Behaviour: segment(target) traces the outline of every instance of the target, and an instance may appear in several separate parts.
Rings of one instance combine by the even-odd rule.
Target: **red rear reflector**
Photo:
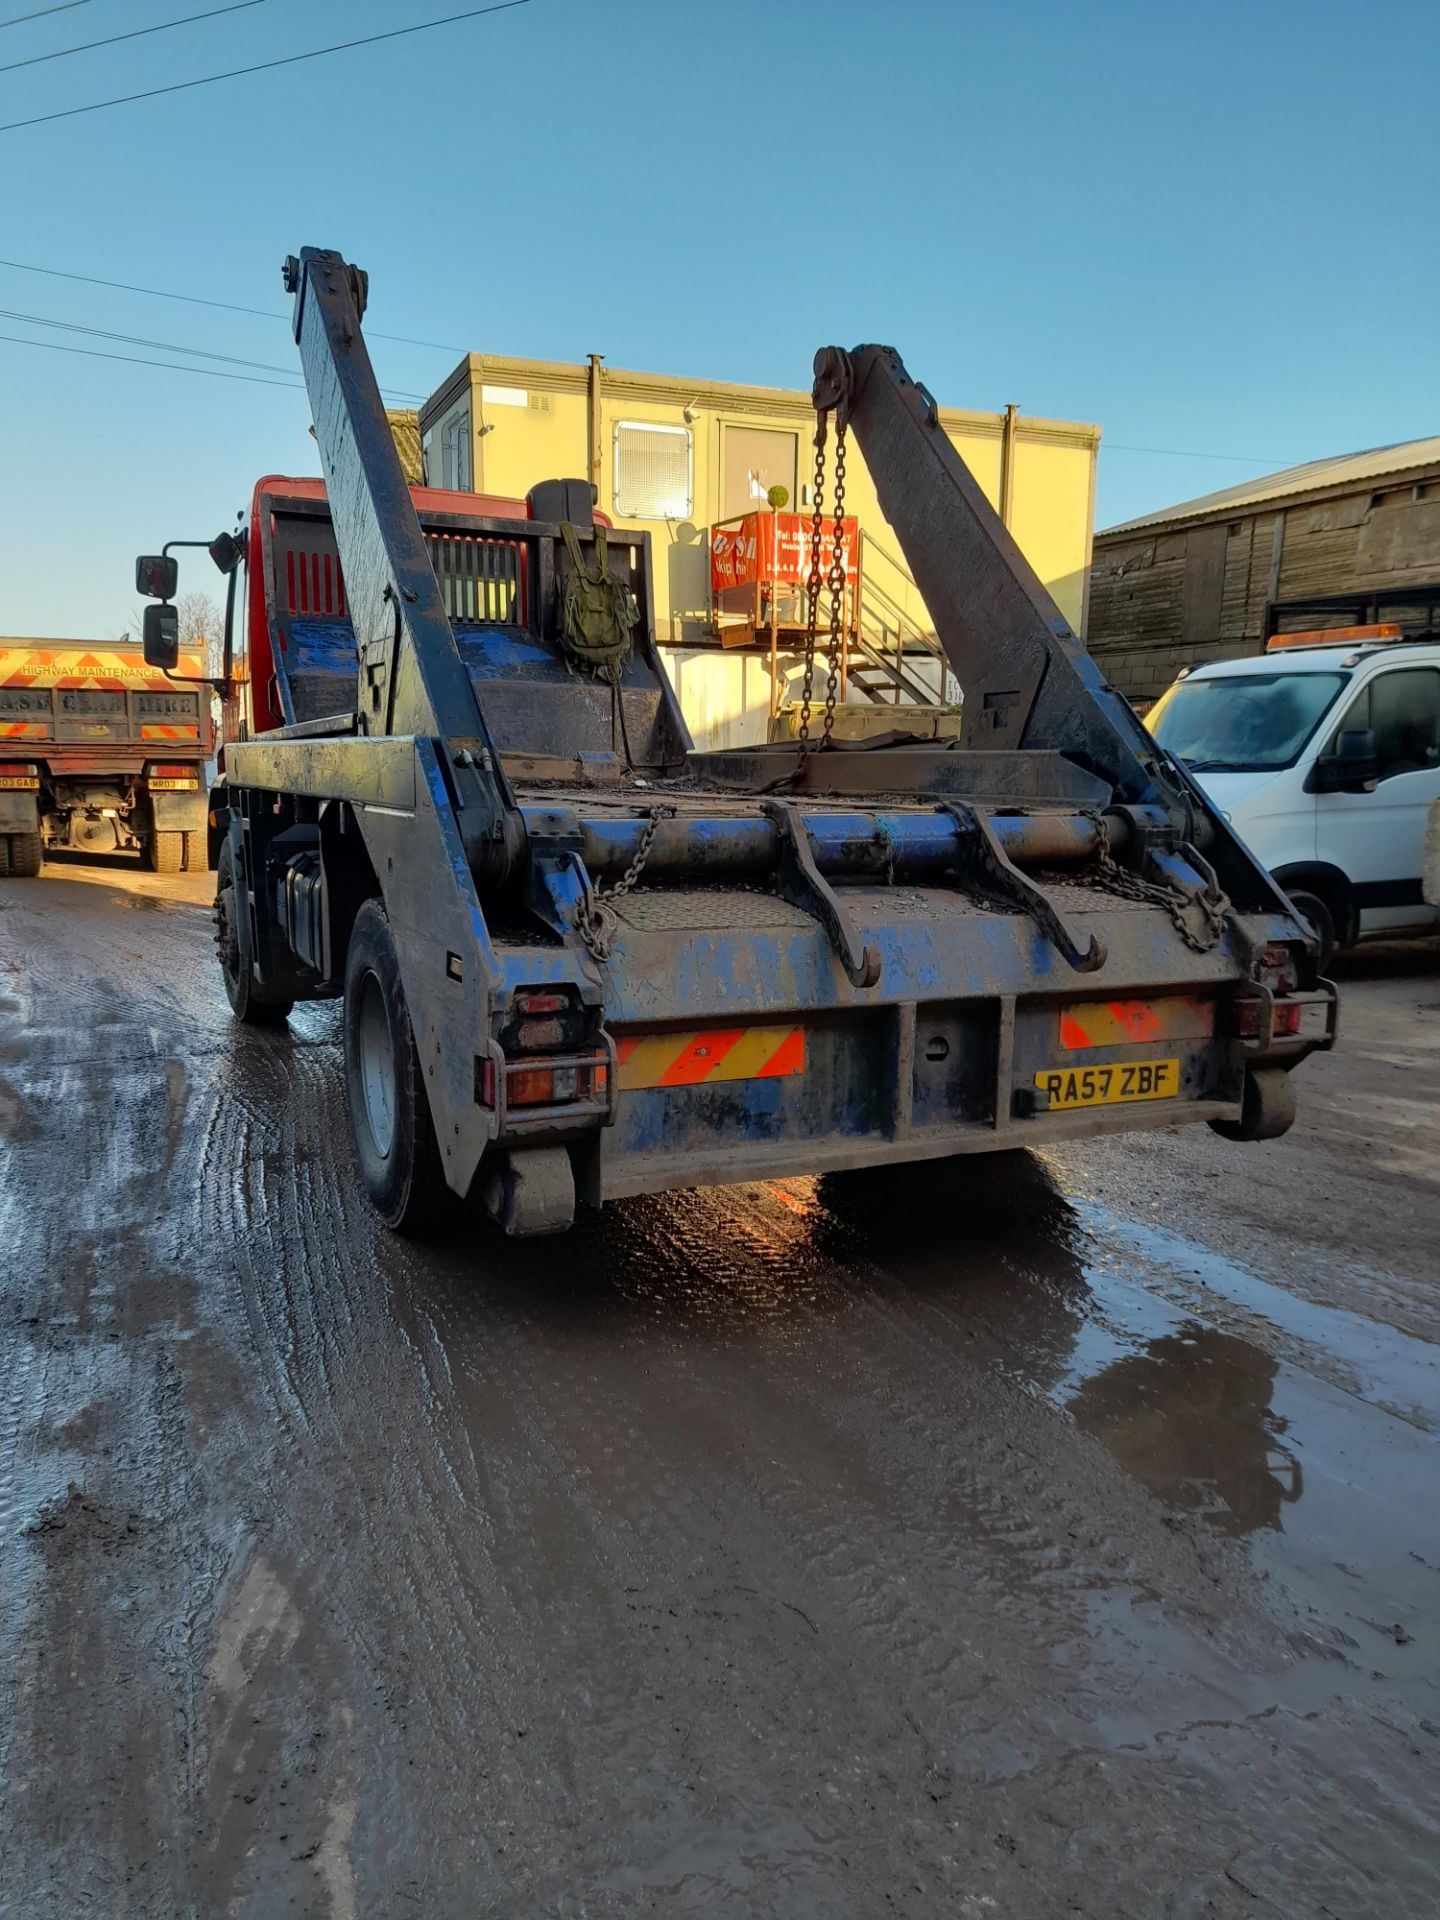
[[[554,992],[521,990],[516,995],[516,1006],[521,1014],[527,1016],[554,1014],[565,1010],[569,1003],[566,995]]]
[[[179,763],[173,764],[150,763],[147,770],[149,777],[197,780],[197,767],[192,763]]]

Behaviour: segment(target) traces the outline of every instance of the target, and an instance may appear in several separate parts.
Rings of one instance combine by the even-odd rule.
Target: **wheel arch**
[[[1337,948],[1342,949],[1354,945],[1359,935],[1359,911],[1352,883],[1342,870],[1328,862],[1314,860],[1289,863],[1274,870],[1271,877],[1288,894],[1298,891],[1309,891],[1319,896],[1329,909],[1334,923]]]

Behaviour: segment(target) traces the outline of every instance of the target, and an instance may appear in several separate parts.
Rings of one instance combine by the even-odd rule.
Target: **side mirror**
[[[143,653],[146,664],[169,672],[174,670],[179,661],[179,630],[177,609],[171,604],[159,604],[146,607],[143,618]]]
[[[1363,728],[1346,728],[1337,735],[1334,753],[1320,756],[1314,765],[1314,789],[1319,792],[1361,792],[1379,776],[1379,762],[1375,736],[1372,730]]]
[[[209,545],[208,552],[217,569],[226,576],[233,574],[245,557],[245,545],[242,539],[223,531]]]
[[[161,600],[174,599],[178,582],[178,563],[174,556],[153,555],[136,558],[136,591],[146,597]]]

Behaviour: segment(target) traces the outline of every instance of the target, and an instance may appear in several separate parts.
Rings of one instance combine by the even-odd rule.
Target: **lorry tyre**
[[[155,830],[149,835],[145,847],[145,863],[151,871],[163,874],[172,874],[181,872],[184,864],[186,836],[180,832]]]
[[[447,1191],[411,1022],[405,1002],[394,944],[383,905],[372,898],[360,907],[349,942],[344,991],[344,1049],[347,1101],[352,1137],[363,1186],[384,1224],[401,1233],[415,1233],[434,1221]]]
[[[6,877],[11,871],[10,863],[9,836],[4,834],[0,834],[0,877]]]
[[[293,1000],[269,997],[256,985],[249,963],[242,958],[238,928],[238,891],[231,847],[228,840],[222,844],[217,865],[217,891],[214,910],[216,948],[227,998],[235,1016],[246,1024],[273,1026],[283,1024],[293,1009]]]
[[[9,835],[9,871],[17,877],[36,877],[41,871],[43,856],[41,837],[37,831]]]
[[[205,871],[208,867],[208,861],[205,857],[205,848],[201,833],[197,830],[187,830],[179,836],[183,842],[183,854],[184,870],[188,872]]]
[[[1327,972],[1336,950],[1336,930],[1334,917],[1326,901],[1318,893],[1303,888],[1288,893],[1291,904],[1300,918],[1309,924],[1316,936],[1320,948],[1318,966],[1322,975]]]

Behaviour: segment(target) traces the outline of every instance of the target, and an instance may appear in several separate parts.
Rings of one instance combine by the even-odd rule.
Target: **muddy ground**
[[[1242,1149],[1191,1129],[887,1178],[795,1180],[625,1203],[559,1241],[514,1245],[477,1226],[428,1249],[387,1238],[351,1190],[333,1007],[303,1009],[281,1035],[232,1025],[210,960],[207,875],[159,881],[121,867],[53,863],[39,882],[0,881],[0,1599],[0,1914],[51,1916],[753,1916],[1389,1917],[1440,1912],[1440,946],[1378,949],[1348,967],[1341,1049],[1303,1069],[1300,1124],[1285,1142]]]

